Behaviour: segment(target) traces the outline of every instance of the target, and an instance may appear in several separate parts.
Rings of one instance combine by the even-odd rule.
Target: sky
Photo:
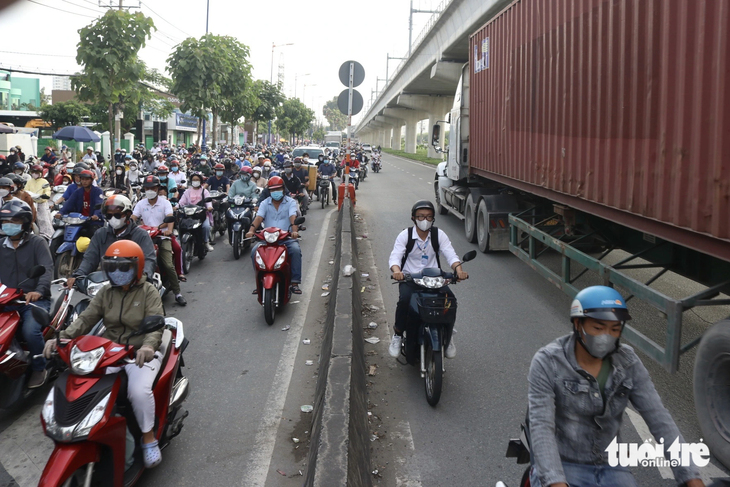
[[[272,44],[278,45],[274,51],[274,80],[278,79],[278,64],[284,64],[284,94],[289,97],[296,96],[316,113],[318,120],[325,122],[321,107],[345,88],[338,79],[339,66],[345,61],[354,60],[363,64],[366,80],[358,87],[367,108],[378,77],[380,89],[384,86],[387,55],[401,57],[407,52],[410,0],[369,0],[359,3],[334,0],[311,0],[304,2],[289,0],[240,1],[234,0],[210,0],[209,31],[215,34],[233,36],[249,47],[254,79],[269,80],[271,75]],[[0,13],[0,30],[6,34],[0,50],[0,69],[8,67],[64,74],[73,73],[79,69],[75,61],[76,45],[79,39],[78,30],[105,12],[110,0],[18,0]],[[125,5],[136,5],[146,15],[152,18],[158,30],[139,55],[148,65],[162,70],[173,47],[188,36],[200,37],[206,33],[206,0],[123,0]],[[413,17],[413,40],[418,36],[431,14],[415,13]],[[413,9],[430,10],[438,6],[438,0],[413,0]],[[41,77],[41,85],[50,95],[52,78]],[[400,61],[390,59],[391,74]],[[360,119],[356,115],[353,125]]]

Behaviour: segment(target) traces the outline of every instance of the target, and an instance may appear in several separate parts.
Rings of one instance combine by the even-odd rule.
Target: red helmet
[[[251,167],[247,166],[245,166],[241,168],[241,172],[244,172],[250,175],[252,175],[252,171]]]
[[[90,170],[83,170],[79,175],[79,177],[84,178],[84,177],[94,179],[95,177],[95,173]]]
[[[221,163],[216,163],[214,167],[215,170],[225,170],[225,166]]]
[[[284,184],[283,180],[281,177],[277,176],[272,176],[268,181],[267,187],[271,190],[279,188],[283,188]]]
[[[159,167],[158,165],[157,172],[159,174],[161,172],[169,173],[169,169],[164,165],[160,165]]]
[[[43,169],[41,165],[37,164],[31,165],[30,172],[41,172],[42,174]]]

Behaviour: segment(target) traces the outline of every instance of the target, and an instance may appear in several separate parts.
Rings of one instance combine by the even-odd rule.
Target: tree
[[[177,46],[167,60],[167,68],[172,77],[171,92],[181,100],[181,111],[188,111],[195,116],[205,118],[209,110],[213,114],[213,121],[212,139],[217,141],[216,122],[220,116],[234,123],[248,111],[252,111],[253,96],[247,91],[251,90],[250,65],[248,58],[250,49],[232,37],[207,34],[198,39],[188,38]]]
[[[40,116],[44,121],[48,123],[56,130],[63,126],[72,125],[78,125],[81,121],[89,116],[90,112],[88,107],[74,100],[66,102],[60,102],[52,105],[46,104],[42,105],[40,111]]]
[[[304,133],[309,127],[314,118],[314,112],[303,104],[299,99],[293,98],[287,98],[277,111],[277,125],[282,133],[291,135]]]
[[[335,97],[326,103],[323,108],[323,113],[329,124],[330,131],[343,131],[347,125],[347,116],[340,111],[337,103],[338,97]]]
[[[326,133],[324,129],[325,128],[320,125],[313,130],[312,136],[313,140],[320,141],[324,140]]]
[[[108,126],[110,134],[114,134],[114,119],[118,110],[124,110],[127,97],[135,98],[134,90],[139,90],[138,82],[144,77],[146,71],[145,66],[138,58],[138,52],[151,37],[152,29],[155,29],[152,19],[144,16],[141,12],[131,13],[125,10],[109,9],[105,15],[93,23],[79,30],[81,40],[77,45],[76,62],[83,66],[83,72],[71,77],[73,88],[79,94],[79,100],[105,104],[108,109]]]

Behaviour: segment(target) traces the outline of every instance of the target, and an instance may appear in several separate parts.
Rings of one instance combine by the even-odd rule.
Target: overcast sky
[[[249,47],[254,78],[269,80],[271,71],[272,43],[295,45],[276,48],[274,55],[274,81],[277,77],[279,63],[283,62],[285,78],[284,93],[291,98],[295,94],[322,119],[322,105],[345,88],[338,79],[338,69],[343,62],[352,59],[362,63],[366,74],[364,83],[358,88],[367,106],[378,78],[385,79],[386,55],[403,56],[408,46],[408,23],[410,0],[369,0],[365,2],[350,2],[334,0],[266,0],[262,1],[210,0],[209,32],[216,34],[233,36]],[[75,60],[76,45],[79,39],[78,30],[106,11],[98,2],[109,4],[109,0],[20,0],[0,13],[0,30],[5,40],[0,48],[0,66],[60,73],[72,73],[78,69]],[[141,5],[142,13],[153,18],[157,30],[139,56],[150,66],[164,69],[171,48],[190,35],[199,37],[205,33],[206,0],[123,0],[126,5]],[[417,37],[431,14],[415,13],[413,39]],[[414,9],[429,10],[438,7],[439,0],[413,0]],[[50,95],[51,78],[42,78],[41,84]],[[400,61],[390,60],[390,73]]]

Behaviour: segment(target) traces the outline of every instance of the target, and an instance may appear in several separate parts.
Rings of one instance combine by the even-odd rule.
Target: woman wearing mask
[[[179,200],[179,206],[182,207],[188,205],[196,205],[205,198],[210,196],[209,192],[202,187],[204,178],[199,172],[193,172],[190,177],[190,187]],[[210,242],[210,232],[211,228],[210,219],[210,212],[212,209],[212,203],[206,203],[206,207],[208,210],[208,218],[203,220],[203,239],[206,243],[206,247],[208,251],[213,251],[213,248]]]
[[[263,189],[267,187],[268,179],[261,176],[262,174],[262,168],[258,166],[252,168],[252,180],[258,187]]]
[[[40,235],[49,240],[53,234],[53,230],[50,211],[48,205],[49,199],[42,198],[43,195],[51,196],[51,188],[47,181],[42,178],[42,166],[36,164],[31,166],[30,173],[31,178],[26,184],[25,190],[30,193],[36,208],[36,222],[38,226]]]
[[[125,166],[123,162],[115,162],[115,168],[114,173],[110,179],[110,189],[120,190],[122,194],[129,195],[131,194],[131,185],[128,179],[125,174]]]

